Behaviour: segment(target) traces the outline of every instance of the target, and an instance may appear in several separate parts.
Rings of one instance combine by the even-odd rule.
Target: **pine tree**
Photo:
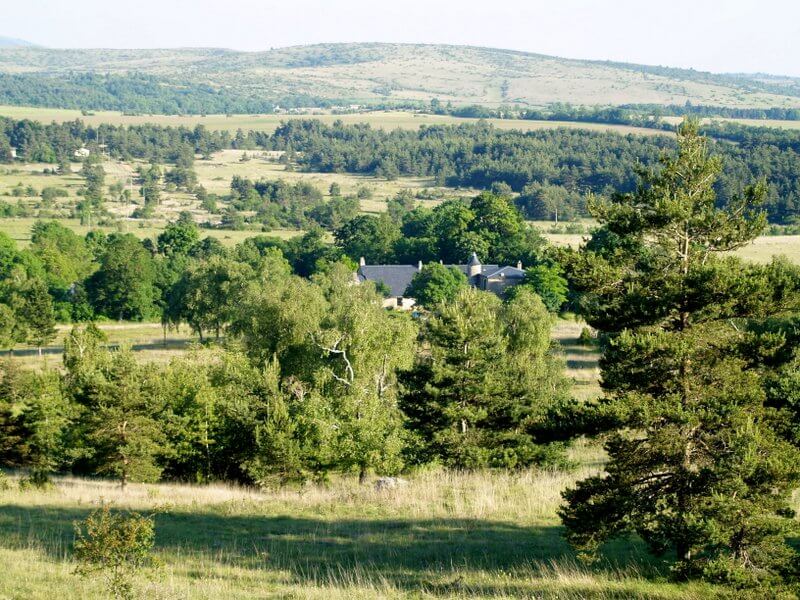
[[[167,453],[163,428],[158,419],[162,411],[156,383],[147,377],[148,370],[137,364],[131,352],[127,350],[112,353],[97,348],[96,337],[91,333],[74,332],[65,357],[68,388],[77,404],[84,408],[78,426],[82,443],[82,457],[94,472],[118,477],[123,489],[129,481],[156,481],[162,471],[157,457]]]
[[[71,407],[62,392],[59,374],[53,370],[42,373],[22,371],[12,362],[7,360],[0,363],[0,465],[27,468],[46,480],[47,474],[64,464],[65,458],[64,437],[72,416]]]
[[[457,294],[453,301],[440,304],[425,326],[423,335],[431,354],[423,353],[414,369],[404,377],[404,390],[401,406],[417,439],[416,455],[418,461],[437,457],[448,465],[459,468],[479,468],[489,466],[513,467],[561,460],[557,447],[540,444],[535,431],[548,408],[565,398],[567,388],[559,361],[552,355],[550,335],[551,318],[540,299],[529,290],[520,291],[506,306],[493,294],[468,287]]]
[[[724,209],[717,208],[714,187],[722,167],[719,159],[710,156],[704,139],[698,135],[696,122],[685,122],[678,131],[678,156],[664,157],[659,170],[642,173],[643,181],[635,193],[615,196],[611,201],[592,201],[592,212],[603,226],[571,266],[571,276],[587,321],[609,337],[601,363],[605,400],[602,413],[616,415],[616,428],[607,438],[608,473],[583,480],[564,494],[568,504],[562,513],[569,541],[587,556],[594,556],[603,541],[632,532],[638,533],[654,552],[676,551],[676,573],[686,576],[698,575],[741,585],[767,585],[794,574],[795,556],[785,539],[796,528],[788,506],[789,495],[800,481],[800,452],[781,436],[780,414],[765,405],[762,357],[765,353],[747,333],[745,325],[797,307],[800,278],[798,270],[779,260],[767,266],[748,265],[726,253],[750,242],[766,224],[759,208],[766,192],[764,184],[752,186]]]
[[[55,323],[56,325],[53,303],[45,282],[39,279],[32,279],[26,282],[20,294],[21,301],[17,310],[17,315],[24,325],[27,335],[27,341],[38,348],[38,354],[42,355],[42,347],[54,339],[56,334]]]

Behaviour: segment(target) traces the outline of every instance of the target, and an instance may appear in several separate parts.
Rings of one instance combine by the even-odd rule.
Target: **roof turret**
[[[482,266],[475,252],[473,252],[471,256],[470,260],[467,266],[467,271],[468,277],[473,278],[482,273]]]

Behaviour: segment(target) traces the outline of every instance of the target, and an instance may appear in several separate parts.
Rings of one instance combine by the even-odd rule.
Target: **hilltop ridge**
[[[149,75],[161,87],[178,89],[200,85],[209,91],[273,99],[307,97],[337,102],[362,104],[428,102],[433,98],[460,105],[471,104],[493,107],[508,104],[539,106],[560,102],[582,105],[658,104],[670,105],[687,103],[731,107],[800,107],[800,79],[775,75],[718,74],[693,70],[603,61],[560,58],[536,53],[479,47],[426,44],[346,43],[297,46],[258,52],[244,52],[215,48],[194,48],[127,50],[103,49],[53,49],[37,47],[0,47],[0,73],[36,82],[57,80],[83,74],[120,76]]]

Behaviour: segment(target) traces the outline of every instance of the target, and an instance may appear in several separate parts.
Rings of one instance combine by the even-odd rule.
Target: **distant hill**
[[[682,69],[609,62],[568,59],[509,50],[461,46],[366,43],[362,44],[331,44],[289,47],[257,53],[203,48],[148,50],[58,50],[35,47],[0,48],[0,73],[18,78],[3,85],[18,90],[8,103],[22,104],[34,82],[42,88],[33,104],[47,106],[46,102],[64,104],[64,99],[52,90],[75,89],[74,95],[86,95],[91,86],[103,85],[96,77],[75,81],[82,74],[108,74],[120,78],[149,76],[148,85],[187,97],[205,94],[283,101],[305,97],[306,106],[320,100],[344,104],[366,104],[440,101],[494,107],[504,104],[542,106],[558,102],[585,105],[653,104],[670,105],[696,104],[731,107],[800,107],[800,79],[765,75],[719,74]]]
[[[31,47],[36,45],[29,42],[19,39],[4,37],[0,36],[0,48],[8,48],[27,47]]]

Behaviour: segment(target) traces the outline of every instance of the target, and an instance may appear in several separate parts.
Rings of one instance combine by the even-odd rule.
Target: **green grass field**
[[[99,578],[84,580],[73,574],[73,522],[84,518],[102,501],[120,509],[133,509],[155,515],[157,568],[145,570],[136,580],[137,597],[207,599],[319,598],[327,600],[359,598],[457,598],[616,599],[624,598],[695,599],[714,597],[716,589],[700,584],[668,584],[666,563],[648,556],[637,540],[621,540],[606,546],[601,564],[590,568],[579,563],[563,538],[557,514],[561,489],[602,468],[604,455],[596,446],[579,443],[571,455],[581,466],[573,472],[535,471],[460,474],[434,470],[407,475],[407,486],[379,493],[371,484],[361,485],[350,479],[334,479],[328,485],[266,491],[217,485],[196,486],[132,484],[123,491],[109,481],[59,478],[51,491],[18,490],[15,481],[0,496],[0,597],[36,600],[104,598]]]
[[[186,325],[178,329],[164,330],[160,323],[150,322],[139,323],[135,322],[100,322],[96,324],[106,337],[104,344],[111,348],[129,347],[136,353],[139,360],[146,362],[167,363],[172,359],[190,351],[199,340]],[[23,368],[34,369],[61,368],[64,339],[73,325],[63,324],[57,326],[56,338],[40,352],[38,348],[20,344],[12,350],[3,353],[3,358],[9,359]]]

